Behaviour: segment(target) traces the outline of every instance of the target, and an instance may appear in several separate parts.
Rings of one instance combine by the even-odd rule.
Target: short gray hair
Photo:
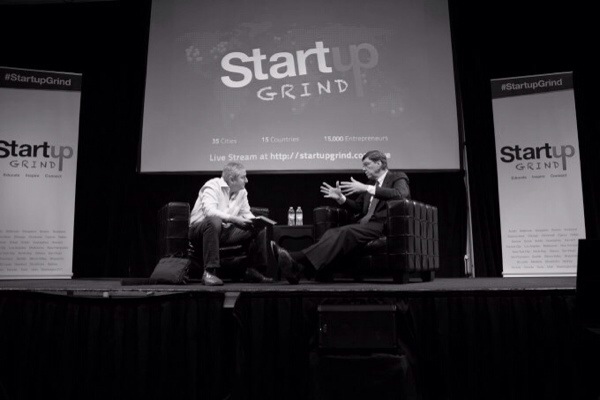
[[[246,169],[245,168],[242,163],[235,162],[231,162],[227,164],[226,164],[224,168],[223,167],[222,178],[226,181],[227,181],[238,178],[241,174],[241,172]]]
[[[369,151],[363,156],[362,161],[363,161],[368,158],[369,159],[374,162],[380,161],[382,165],[382,168],[387,170],[388,166],[387,163],[387,159],[386,155],[382,152],[378,150],[373,150]]]

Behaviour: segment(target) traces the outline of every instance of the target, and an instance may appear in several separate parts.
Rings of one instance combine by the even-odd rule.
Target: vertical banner
[[[0,67],[0,279],[56,279],[72,277],[72,256],[79,115],[81,91],[81,74],[29,70]]]
[[[572,72],[491,80],[497,160],[503,265],[503,276],[571,276],[576,274],[578,239],[585,238],[585,230],[580,162],[572,74]]]

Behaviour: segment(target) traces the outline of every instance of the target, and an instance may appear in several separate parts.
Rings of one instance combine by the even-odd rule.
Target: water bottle
[[[289,207],[288,212],[288,226],[292,226],[295,225],[295,215],[293,207]]]
[[[296,217],[295,222],[296,220],[296,225],[303,225],[303,212],[301,208],[301,207],[298,206],[296,210]]]

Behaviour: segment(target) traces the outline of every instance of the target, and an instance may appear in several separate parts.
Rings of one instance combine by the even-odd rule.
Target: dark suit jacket
[[[409,179],[406,174],[402,172],[396,172],[388,171],[384,180],[382,186],[376,188],[375,196],[379,201],[375,209],[374,215],[370,221],[385,222],[387,215],[386,201],[393,200],[410,199]],[[360,213],[359,218],[367,214],[371,195],[366,192],[353,199],[347,198],[343,205],[346,208],[351,210],[356,213]],[[372,181],[367,184],[375,185],[376,181]]]

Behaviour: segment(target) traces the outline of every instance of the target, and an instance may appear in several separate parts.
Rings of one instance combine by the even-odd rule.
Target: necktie
[[[371,195],[371,199],[367,214],[363,217],[360,219],[359,223],[362,224],[369,222],[369,221],[373,215],[378,202],[380,200]],[[380,186],[378,181],[375,186],[376,188]]]

